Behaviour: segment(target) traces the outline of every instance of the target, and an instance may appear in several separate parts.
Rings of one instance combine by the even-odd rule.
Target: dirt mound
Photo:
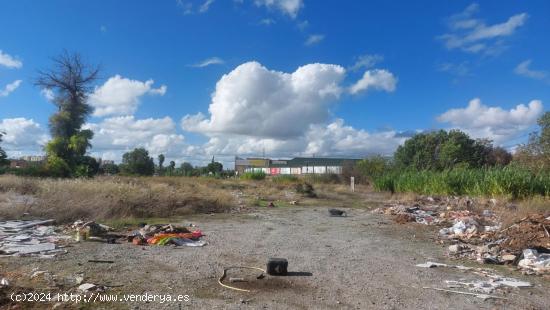
[[[527,248],[543,248],[550,249],[550,217],[546,217],[541,214],[533,214],[518,221],[507,228],[500,231],[499,238],[505,238],[501,245],[501,248],[509,250],[511,252],[520,252]]]

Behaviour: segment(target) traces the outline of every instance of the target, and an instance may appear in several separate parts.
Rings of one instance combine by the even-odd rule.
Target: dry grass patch
[[[116,218],[134,217],[138,218],[155,217],[167,217],[202,212],[222,212],[228,210],[234,205],[232,196],[229,192],[218,189],[199,179],[179,178],[143,178],[103,177],[92,179],[21,179],[11,176],[1,176],[0,181],[1,190],[8,189],[24,195],[30,191],[36,199],[32,204],[24,206],[18,205],[5,206],[0,209],[0,216],[7,218],[18,218],[27,212],[30,216],[44,218],[54,218],[60,222],[68,222],[78,219],[85,219],[102,220]]]

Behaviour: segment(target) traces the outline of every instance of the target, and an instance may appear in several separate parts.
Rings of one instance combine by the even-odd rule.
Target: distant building
[[[245,159],[237,157],[235,159],[235,170],[240,174],[247,172],[262,172],[268,175],[292,175],[315,174],[341,174],[344,166],[349,163],[354,164],[360,159],[340,158],[322,158],[310,157],[312,158],[299,157],[287,160],[282,159],[249,158]]]
[[[15,169],[23,168],[27,168],[31,166],[35,166],[39,165],[46,160],[47,156],[42,156],[35,155],[31,156],[23,156],[18,159],[10,159],[10,168]]]
[[[10,162],[10,168],[13,169],[26,168],[29,166],[29,162],[24,160],[18,159],[11,159]]]
[[[29,162],[41,162],[45,161],[47,157],[42,155],[36,155],[32,156],[24,156],[20,157],[20,161],[21,160]]]
[[[114,160],[109,160],[99,159],[97,160],[99,163],[100,167],[103,167],[107,165],[112,165],[114,164]]]

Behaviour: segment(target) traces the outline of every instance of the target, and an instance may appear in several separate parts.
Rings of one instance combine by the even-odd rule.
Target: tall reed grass
[[[507,166],[479,169],[470,169],[462,168],[440,171],[432,171],[428,170],[420,171],[409,170],[389,172],[375,179],[374,183],[375,189],[396,192],[411,192],[429,195],[461,195],[499,197],[505,196],[513,199],[537,196],[550,196],[550,172],[536,172],[516,166]]]

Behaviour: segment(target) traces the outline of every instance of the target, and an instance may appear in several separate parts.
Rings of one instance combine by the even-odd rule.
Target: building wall
[[[313,174],[341,174],[344,162],[348,160],[344,159],[338,160],[324,160],[301,158],[296,158],[292,160],[275,160],[251,158],[245,159],[237,158],[235,162],[235,170],[240,173],[251,172],[262,172],[268,175],[290,175]],[[295,165],[297,164],[302,164],[302,167],[293,167],[290,165]],[[312,164],[317,162],[317,165],[307,165],[308,162]],[[341,162],[341,165],[336,164]],[[325,161],[328,164],[324,164]]]

